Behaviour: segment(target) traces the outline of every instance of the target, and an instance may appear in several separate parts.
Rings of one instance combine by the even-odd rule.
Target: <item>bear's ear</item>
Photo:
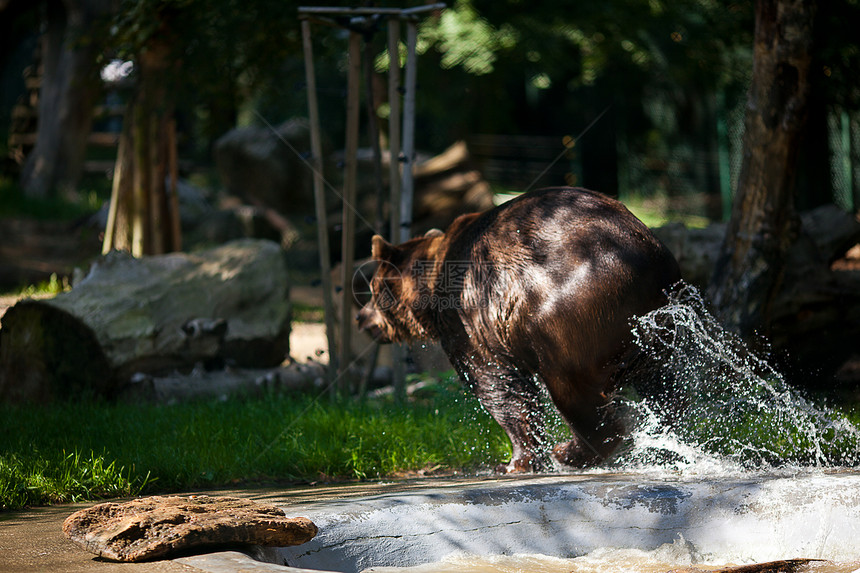
[[[397,252],[398,248],[388,242],[380,235],[374,235],[372,238],[372,256],[374,260],[384,260],[386,261],[391,260],[392,256]]]
[[[439,237],[444,235],[444,232],[439,229],[435,228],[429,230],[424,234],[424,238],[432,238]]]

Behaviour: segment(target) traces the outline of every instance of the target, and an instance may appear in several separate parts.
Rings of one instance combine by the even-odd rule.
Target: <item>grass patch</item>
[[[0,509],[16,509],[26,506],[87,500],[104,497],[134,496],[148,484],[148,476],[132,475],[132,471],[117,466],[115,462],[107,462],[104,456],[90,452],[85,456],[78,451],[68,454],[64,451],[53,452],[44,456],[38,449],[25,454],[20,452],[0,454]]]
[[[672,222],[679,222],[690,228],[706,228],[710,223],[708,218],[673,208],[671,201],[665,198],[647,199],[637,196],[624,198],[623,203],[632,213],[650,228],[658,228]]]
[[[42,297],[55,296],[63,292],[69,291],[71,288],[68,277],[58,277],[56,273],[52,273],[48,280],[22,287],[7,294],[23,298]]]
[[[424,469],[475,471],[510,457],[510,446],[501,429],[453,379],[446,378],[431,386],[428,394],[400,406],[389,400],[333,402],[326,398],[297,394],[167,405],[84,402],[37,406],[0,406],[0,508],[8,509],[53,502],[228,486],[243,483],[279,483],[390,477]]]
[[[294,302],[292,306],[292,313],[293,319],[297,322],[320,323],[324,322],[324,308],[299,302]]]

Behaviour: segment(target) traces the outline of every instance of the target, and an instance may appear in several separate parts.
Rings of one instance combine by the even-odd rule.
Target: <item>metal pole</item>
[[[330,381],[334,381],[338,368],[338,359],[335,324],[335,314],[332,279],[323,171],[321,134],[316,89],[310,22],[302,19],[302,30],[308,100],[311,148],[311,162],[314,168],[313,179],[317,232],[323,296],[325,326],[328,345],[329,365],[326,373]]]
[[[382,235],[384,226],[384,216],[383,212],[385,200],[384,186],[383,182],[380,137],[380,132],[373,86],[374,60],[373,46],[368,35],[364,36],[363,64],[365,79],[365,104],[367,119],[368,138],[372,149],[374,182],[376,199],[375,204],[374,232]]]
[[[351,362],[351,338],[353,311],[353,294],[352,281],[354,269],[355,209],[356,199],[357,158],[360,112],[361,42],[361,34],[350,31],[347,103],[346,136],[344,176],[342,242],[342,286],[340,356],[340,374],[339,391],[345,396],[350,389],[351,383],[348,373],[348,369]]]
[[[415,155],[414,141],[415,129],[415,117],[417,70],[416,44],[417,40],[417,23],[413,20],[407,20],[407,46],[406,77],[403,118],[403,146],[404,166],[402,176],[400,222],[400,234],[401,242],[410,239],[413,205],[413,171]]]
[[[400,226],[401,184],[400,161],[401,120],[400,65],[399,49],[400,37],[400,21],[395,18],[390,18],[388,24],[389,75],[388,81],[389,103],[390,108],[389,121],[389,140],[390,198],[389,202],[390,216],[390,240],[395,244],[400,243]],[[399,403],[405,401],[405,366],[406,350],[402,344],[393,344],[391,348],[392,364],[392,382],[395,398]]]
[[[388,40],[389,62],[388,92],[390,109],[389,120],[389,146],[390,194],[390,240],[396,244],[400,242],[400,202],[401,186],[400,161],[401,131],[400,72],[399,44],[400,38],[400,23],[398,19],[390,18],[388,24]]]

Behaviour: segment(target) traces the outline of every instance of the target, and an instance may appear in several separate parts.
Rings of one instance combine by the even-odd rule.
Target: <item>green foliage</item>
[[[519,39],[519,52],[530,62],[538,62],[552,76],[578,69],[577,82],[588,85],[607,75],[615,75],[613,82],[635,83],[631,79],[616,75],[622,70],[643,72],[650,77],[635,74],[634,78],[660,82],[671,81],[689,85],[692,80],[703,81],[710,86],[723,85],[747,69],[752,31],[752,10],[749,4],[716,0],[684,0],[673,2],[658,0],[623,0],[599,3],[568,2],[534,3],[473,0],[471,4],[490,24],[511,26]],[[466,2],[457,2],[455,10]]]
[[[425,469],[476,470],[510,457],[509,443],[499,428],[454,381],[447,380],[431,385],[422,397],[402,406],[387,400],[330,402],[328,398],[294,394],[171,405],[113,404],[98,402],[63,403],[46,406],[0,406],[0,505],[8,508],[58,501],[223,486],[246,482],[376,478]]]
[[[812,435],[806,427],[796,425],[779,413],[764,411],[741,413],[731,417],[731,424],[725,420],[701,419],[694,425],[686,429],[689,439],[702,445],[706,450],[735,460],[746,466],[755,467],[788,465],[805,466],[816,466],[827,460],[833,465],[856,465],[855,454],[860,447],[856,434],[839,430],[847,422],[857,426],[858,416],[845,416],[841,411],[832,411],[828,417],[829,426]]]
[[[429,20],[426,25],[422,26],[418,51],[423,53],[432,45],[441,53],[441,65],[443,69],[461,66],[468,74],[483,75],[492,72],[499,52],[510,50],[517,44],[518,36],[513,26],[507,23],[495,28],[479,15],[469,0],[457,0],[452,8],[444,10],[437,20]]]
[[[23,217],[44,220],[73,220],[89,215],[97,211],[101,206],[105,191],[99,188],[81,191],[74,197],[43,199],[28,198],[22,193],[17,181],[5,176],[0,176],[0,217]]]
[[[194,118],[194,136],[207,152],[209,143],[235,125],[238,110],[244,101],[253,100],[261,90],[282,81],[285,62],[301,52],[297,10],[299,2],[267,0],[219,0],[215,2],[196,0],[123,0],[113,24],[110,42],[113,48],[105,53],[136,61],[155,37],[171,51],[170,60],[176,65],[167,79],[171,84],[171,94],[182,111]]]
[[[56,273],[52,273],[48,281],[44,281],[34,285],[29,285],[14,293],[16,295],[22,298],[27,298],[37,296],[54,296],[63,292],[70,290],[71,287],[67,277],[59,278]]]

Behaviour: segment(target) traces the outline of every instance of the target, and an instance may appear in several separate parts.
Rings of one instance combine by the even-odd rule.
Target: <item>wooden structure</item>
[[[367,33],[384,18],[388,26],[390,130],[389,150],[390,156],[390,239],[397,244],[409,238],[412,212],[415,109],[417,21],[422,14],[442,9],[446,5],[440,3],[406,9],[377,8],[299,7],[302,27],[314,172],[314,187],[325,310],[326,331],[330,358],[330,373],[337,372],[338,389],[345,393],[349,387],[348,370],[351,360],[352,282],[354,253],[357,158],[359,127],[362,35]],[[324,194],[325,181],[322,171],[321,133],[317,100],[311,36],[311,22],[347,29],[349,33],[349,54],[346,131],[342,223],[342,294],[340,324],[340,340],[336,341],[334,307]],[[399,53],[400,25],[403,21],[406,25],[407,57],[405,71],[405,83],[401,90]],[[398,348],[393,357],[394,381],[398,396],[403,394],[403,350]],[[401,91],[404,98],[402,112],[400,102]]]
[[[37,44],[33,57],[34,62],[23,71],[25,92],[20,96],[11,111],[11,118],[8,139],[8,155],[18,166],[23,166],[27,156],[36,144],[39,120],[39,100],[44,72],[42,61],[43,37]],[[116,150],[119,142],[120,133],[107,130],[91,131],[86,141],[89,146]],[[122,106],[105,104],[96,106],[94,113],[94,120],[113,120],[117,118],[121,121],[124,111]],[[103,173],[113,169],[114,161],[87,159],[83,165],[83,171],[90,173]]]

